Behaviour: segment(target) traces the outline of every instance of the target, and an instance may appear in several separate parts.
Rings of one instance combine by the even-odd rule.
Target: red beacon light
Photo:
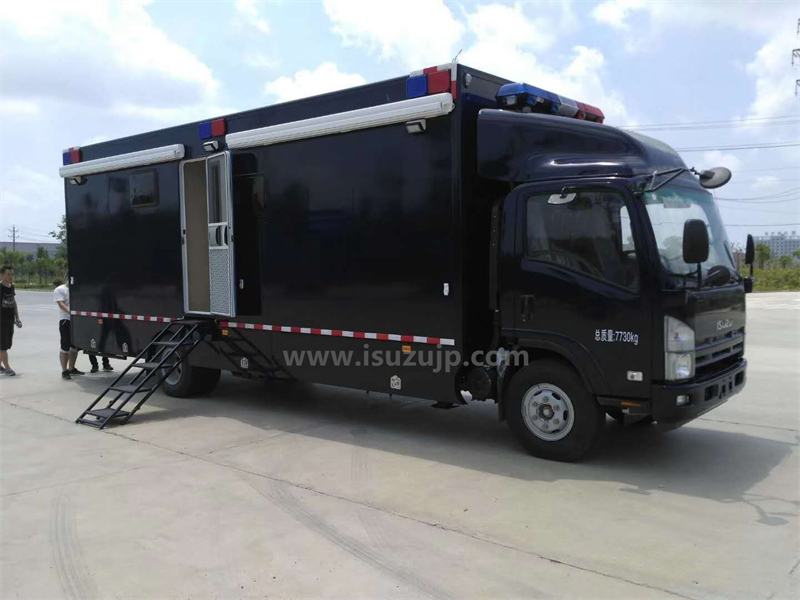
[[[604,123],[604,113],[598,108],[592,105],[580,102],[576,102],[578,109],[578,113],[574,116],[580,119],[584,119],[588,121],[600,123]]]

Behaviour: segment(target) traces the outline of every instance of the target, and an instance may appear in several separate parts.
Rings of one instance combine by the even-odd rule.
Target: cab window
[[[621,195],[612,191],[577,191],[564,194],[560,192],[530,196],[526,202],[526,239],[525,254],[528,259],[554,265],[633,290],[639,290],[639,272],[629,215]]]

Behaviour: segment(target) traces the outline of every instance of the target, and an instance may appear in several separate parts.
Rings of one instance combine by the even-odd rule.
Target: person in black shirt
[[[11,376],[16,375],[15,371],[10,367],[8,353],[12,345],[13,340],[14,326],[21,328],[23,324],[19,318],[13,282],[13,267],[3,265],[0,269],[0,373]]]

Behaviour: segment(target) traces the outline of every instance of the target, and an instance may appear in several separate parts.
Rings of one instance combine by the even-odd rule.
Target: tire
[[[201,395],[211,392],[216,386],[220,378],[220,370],[193,366],[189,365],[184,362],[178,365],[174,371],[166,378],[161,387],[168,396],[183,398]]]
[[[584,385],[578,373],[569,366],[559,361],[547,359],[533,362],[514,376],[509,385],[509,393],[507,398],[506,417],[510,428],[528,452],[537,457],[560,461],[574,461],[587,455],[600,437],[605,425],[605,412]]]
[[[168,375],[161,385],[161,387],[168,396],[181,398],[193,396],[193,369],[185,363],[181,363]]]
[[[218,369],[199,367],[191,367],[193,371],[191,390],[194,395],[201,395],[210,393],[215,389],[220,379],[221,371]]]

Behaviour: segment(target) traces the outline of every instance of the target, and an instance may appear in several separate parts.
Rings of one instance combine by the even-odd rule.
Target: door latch
[[[238,286],[240,290],[243,290],[244,288],[244,280],[240,278]]]

